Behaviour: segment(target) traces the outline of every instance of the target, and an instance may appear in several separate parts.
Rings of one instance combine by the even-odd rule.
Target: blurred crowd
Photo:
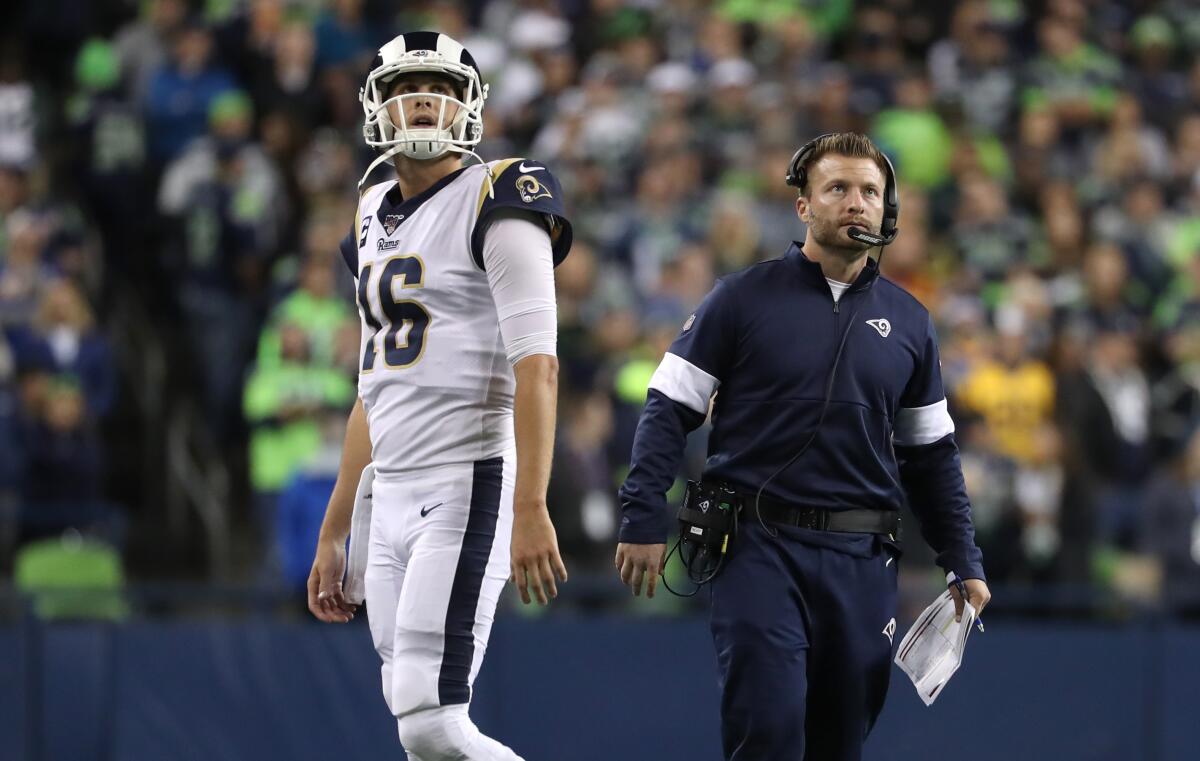
[[[893,158],[900,180],[900,238],[884,254],[883,271],[918,297],[933,313],[976,523],[993,586],[1055,584],[1200,610],[1200,291],[1200,7],[1188,0],[1089,0],[922,2],[915,0],[502,0],[476,2],[355,0],[42,0],[6,10],[0,73],[0,500],[18,541],[52,528],[94,521],[108,512],[119,440],[138,430],[112,418],[118,398],[143,392],[122,368],[139,362],[107,327],[124,300],[135,298],[171,362],[169,393],[195,400],[209,437],[235,474],[234,509],[258,533],[265,569],[294,585],[307,575],[310,548],[334,477],[346,411],[354,398],[358,320],[337,243],[353,224],[358,174],[371,157],[362,144],[358,91],[377,46],[404,30],[437,29],[467,45],[490,83],[482,157],[530,156],[547,163],[562,181],[577,242],[557,272],[562,398],[550,506],[572,571],[608,569],[618,520],[615,501],[650,376],[684,320],[720,275],[782,252],[804,233],[782,178],[791,153],[816,134],[849,129],[868,133]],[[688,473],[697,473],[704,458],[704,430],[689,444]],[[905,547],[920,559],[918,532],[910,524]]]

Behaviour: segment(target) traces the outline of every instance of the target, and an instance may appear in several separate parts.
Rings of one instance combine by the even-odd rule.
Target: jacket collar
[[[785,255],[785,260],[791,262],[808,282],[827,288],[825,276],[820,264],[810,259],[805,255],[799,242],[793,241]],[[852,293],[867,288],[879,275],[878,262],[868,255],[865,265],[849,289]]]

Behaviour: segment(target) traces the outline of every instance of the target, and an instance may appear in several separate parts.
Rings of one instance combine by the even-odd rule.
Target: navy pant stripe
[[[451,590],[444,631],[444,649],[438,684],[440,705],[470,703],[469,677],[474,654],[474,625],[481,587],[495,537],[503,477],[503,458],[494,458],[474,463],[473,482],[468,520]]]

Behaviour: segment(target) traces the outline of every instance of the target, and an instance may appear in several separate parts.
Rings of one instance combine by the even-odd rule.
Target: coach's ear
[[[803,195],[801,195],[796,198],[795,206],[798,218],[807,224],[807,218],[809,211],[809,200]]]

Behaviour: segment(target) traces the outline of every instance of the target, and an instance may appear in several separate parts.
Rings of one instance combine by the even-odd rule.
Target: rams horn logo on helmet
[[[516,181],[516,186],[522,201],[528,204],[539,198],[545,198],[552,197],[551,193],[542,186],[536,178],[529,174],[525,174],[518,177]]]

